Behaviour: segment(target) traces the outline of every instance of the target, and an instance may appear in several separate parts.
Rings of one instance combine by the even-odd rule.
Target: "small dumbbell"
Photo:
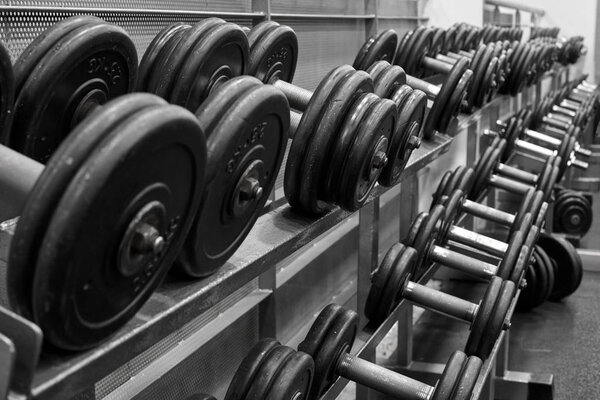
[[[506,243],[453,225],[453,219],[457,208],[448,213],[443,205],[437,205],[428,213],[420,213],[413,221],[406,236],[401,242],[405,245],[413,248],[418,252],[417,271],[413,271],[416,276],[428,266],[435,263],[487,280],[497,276],[504,280],[510,280],[519,285],[521,281],[523,271],[527,264],[533,243],[537,240],[537,227],[531,227],[531,215],[527,215],[523,221],[524,226],[522,230],[514,232]],[[462,254],[446,247],[448,239],[479,249],[500,258],[499,264],[484,262],[473,257]],[[525,239],[531,237],[531,243],[526,244]],[[450,205],[455,206],[457,202]]]
[[[447,204],[450,196],[457,190],[463,192],[459,202],[459,212],[464,213],[490,221],[509,228],[509,237],[523,225],[523,220],[528,213],[531,214],[534,220],[534,225],[541,229],[545,220],[545,216],[548,209],[548,204],[544,200],[544,193],[539,190],[529,189],[522,198],[520,202],[520,206],[517,212],[513,214],[468,199],[464,193],[469,191],[472,184],[474,173],[473,169],[460,166],[454,171],[447,171],[443,176],[439,183],[437,188],[433,195],[433,199],[430,209],[439,204]]]
[[[224,400],[279,399],[286,399],[301,400],[310,399],[311,388],[315,371],[314,361],[309,355],[301,351],[296,351],[290,347],[282,345],[274,339],[263,339],[253,346],[240,364],[233,377],[225,396]]]
[[[504,281],[498,277],[492,277],[481,302],[476,304],[457,297],[417,283],[410,280],[418,264],[419,253],[414,249],[397,242],[390,248],[383,261],[372,277],[372,283],[365,306],[365,314],[372,322],[377,324],[384,320],[403,298],[416,305],[470,324],[470,333],[465,349],[466,355],[475,355],[483,359],[488,357],[498,337],[503,330],[509,328],[510,324],[507,320],[507,314],[515,292],[515,284],[510,281]]]
[[[464,59],[454,65],[451,72],[440,87],[410,75],[406,75],[406,83],[413,88],[423,91],[433,102],[423,128],[423,134],[426,140],[433,138],[435,131],[446,132],[453,117],[457,115],[464,98],[472,76],[472,71],[468,70],[468,61]],[[392,63],[395,57],[398,40],[396,32],[390,29],[381,33],[375,38],[369,39],[360,50],[353,64],[354,68],[361,70],[368,70],[375,61],[382,60]]]
[[[474,356],[468,357],[460,351],[454,352],[449,359],[439,380],[434,387],[350,354],[358,329],[358,316],[354,311],[345,309],[335,304],[330,304],[323,309],[311,327],[304,341],[298,346],[298,350],[312,356],[315,361],[315,374],[309,400],[318,400],[340,376],[377,391],[392,398],[410,400],[432,400],[436,399],[453,400],[470,398],[481,369],[482,363],[481,359]]]
[[[535,174],[504,164],[500,162],[506,143],[504,139],[495,138],[479,159],[475,167],[475,179],[468,197],[472,199],[477,199],[486,189],[490,185],[510,192],[522,195],[526,193],[529,189],[533,187],[540,190],[544,193],[544,202],[548,199],[552,193],[552,189],[557,180],[559,170],[558,166],[562,161],[560,157],[551,156],[546,161],[542,170],[539,174]]]
[[[285,168],[284,191],[287,199],[292,207],[306,214],[319,214],[328,209],[327,203],[334,203],[347,210],[354,211],[361,207],[383,171],[393,169],[405,154],[389,154],[389,144],[396,132],[397,108],[391,100],[380,98],[373,93],[374,89],[372,78],[365,71],[356,71],[348,65],[335,68],[323,78],[314,93],[290,83],[295,70],[298,48],[296,35],[291,28],[272,21],[265,21],[254,27],[247,35],[250,47],[249,73],[279,89],[287,98],[292,108],[302,111],[302,115],[292,111],[290,133],[293,138]]]

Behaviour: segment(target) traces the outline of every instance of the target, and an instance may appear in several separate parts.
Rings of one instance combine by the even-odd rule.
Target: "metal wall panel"
[[[96,8],[100,7],[105,8],[154,10],[152,9],[175,11],[179,10],[192,11],[213,11],[250,12],[252,7],[251,0],[216,0],[207,1],[185,0],[170,0],[166,1],[160,0],[73,0],[47,1],[16,0],[8,0],[6,5],[18,7],[51,7],[55,9],[62,8]]]
[[[414,16],[418,15],[418,10],[419,0],[378,0],[378,15],[383,16]]]
[[[318,0],[271,0],[271,12],[276,13],[305,14],[339,14],[360,15],[365,13],[365,1],[361,0],[348,1],[346,0],[330,0],[326,1]]]

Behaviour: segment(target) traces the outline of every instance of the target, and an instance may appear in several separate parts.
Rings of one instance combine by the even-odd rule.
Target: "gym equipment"
[[[593,213],[591,201],[591,196],[587,196],[580,192],[572,190],[561,188],[557,190],[555,198],[553,216],[553,231],[582,237],[588,232],[592,225],[593,221]]]
[[[368,387],[392,398],[416,400],[420,399],[433,400],[457,400],[470,398],[481,369],[482,361],[477,357],[469,357],[459,351],[453,353],[446,365],[440,379],[435,386],[431,386],[352,355],[350,353],[358,328],[358,314],[333,303],[323,309],[311,327],[304,341],[298,346],[298,350],[312,356],[315,362],[315,375],[308,400],[318,400],[330,386],[340,377],[345,378]]]
[[[411,75],[406,75],[406,83],[413,88],[423,91],[433,102],[432,106],[423,126],[423,137],[428,140],[432,139],[436,130],[440,132],[446,132],[451,121],[458,113],[466,94],[467,89],[472,78],[472,71],[468,70],[468,61],[464,59],[455,63],[449,75],[441,86],[434,85]],[[386,30],[374,38],[367,40],[358,53],[353,63],[354,69],[367,70],[376,61],[382,60],[392,63],[395,59],[398,37],[394,30]]]
[[[511,302],[516,291],[514,282],[504,281],[498,277],[492,277],[482,300],[479,305],[411,281],[411,277],[418,266],[418,259],[423,256],[416,250],[397,242],[388,251],[379,267],[372,276],[372,283],[365,306],[365,314],[371,322],[377,324],[384,320],[403,298],[404,299],[435,312],[443,314],[465,322],[471,325],[469,337],[465,349],[466,355],[474,355],[485,360],[489,355],[501,331],[509,328],[510,324],[506,319]]]

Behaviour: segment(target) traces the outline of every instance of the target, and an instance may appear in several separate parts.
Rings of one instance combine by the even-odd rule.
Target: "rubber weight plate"
[[[210,275],[229,258],[246,237],[263,208],[274,185],[284,154],[289,126],[289,106],[284,95],[274,87],[262,84],[255,78],[246,76],[231,79],[211,95],[196,112],[200,126],[207,136],[208,162],[205,188],[198,213],[179,259],[178,264],[185,273],[195,277]]]
[[[60,348],[81,349],[90,347],[104,340],[133,316],[158,286],[180,251],[199,202],[206,158],[205,140],[195,116],[180,107],[164,105],[145,107],[114,127],[88,156],[70,182],[57,205],[42,242],[34,274],[32,305],[34,320],[42,329],[47,340]],[[96,112],[87,121],[106,120],[105,112]]]
[[[441,376],[435,387],[435,389],[431,400],[450,400],[453,393],[462,371],[467,358],[463,352],[459,351],[454,351],[445,366]]]
[[[32,284],[36,266],[38,250],[41,246],[48,225],[63,194],[80,167],[107,134],[115,130],[124,119],[146,107],[165,104],[159,97],[135,94],[122,97],[113,101],[102,108],[103,118],[92,118],[80,126],[64,141],[51,158],[29,194],[17,225],[10,249],[7,272],[7,284],[10,306],[20,314],[32,320],[31,308]]]
[[[549,299],[556,301],[564,298],[575,292],[581,283],[583,275],[583,271],[581,259],[573,245],[565,239],[556,235],[542,232],[539,237],[538,244],[555,263],[558,267],[557,273],[555,279],[555,286]]]
[[[396,54],[396,50],[398,43],[398,37],[396,33],[393,29],[389,29],[380,33],[376,38],[370,39],[363,46],[360,50],[352,66],[357,70],[367,70],[371,65],[377,61],[386,61],[391,63],[394,59]]]
[[[11,134],[7,141],[9,145],[18,151],[38,161],[45,163],[63,140],[83,118],[97,106],[133,90],[136,81],[137,65],[137,53],[133,43],[125,31],[119,27],[98,22],[81,26],[63,35],[50,47],[42,41],[34,44],[50,49],[38,61],[24,81],[16,99]],[[54,35],[50,33],[45,37],[54,39]]]
[[[271,21],[264,21],[253,28],[248,35],[248,40],[250,47],[250,53],[248,70],[248,74],[256,77],[264,83],[269,83],[275,80],[280,79],[287,82],[292,82],[296,67],[298,55],[298,41],[295,32],[288,26],[283,26]],[[272,26],[268,29],[259,29],[264,24],[268,24]]]

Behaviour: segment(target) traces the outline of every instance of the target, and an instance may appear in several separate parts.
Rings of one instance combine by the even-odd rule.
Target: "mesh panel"
[[[14,62],[21,53],[33,39],[54,24],[68,17],[82,13],[70,12],[32,11],[0,11],[0,38],[7,48],[11,57]],[[151,41],[163,27],[176,22],[182,22],[192,24],[206,17],[187,14],[173,14],[141,13],[125,11],[120,13],[110,12],[84,13],[94,15],[110,23],[123,27],[129,34],[135,45],[140,59]],[[252,21],[248,18],[230,18],[226,20],[246,26],[252,26]]]
[[[155,360],[176,346],[183,340],[214,319],[222,312],[231,307],[258,287],[258,282],[254,280],[238,290],[197,318],[173,333],[130,361],[119,368],[96,384],[96,394],[97,398],[102,398],[120,386],[128,381]]]
[[[304,0],[300,1],[280,0],[271,0],[271,12],[276,13],[295,13],[300,14],[304,13],[313,14],[340,14],[361,15],[365,13],[365,5],[364,1],[333,0],[326,1],[318,0]]]
[[[158,0],[73,0],[51,1],[42,1],[12,0],[7,3],[11,6],[32,7],[50,7],[95,8],[100,7],[105,8],[128,9],[147,9],[199,11],[213,10],[226,11],[236,11],[251,12],[251,0],[217,0],[205,1],[183,0],[170,1]]]

